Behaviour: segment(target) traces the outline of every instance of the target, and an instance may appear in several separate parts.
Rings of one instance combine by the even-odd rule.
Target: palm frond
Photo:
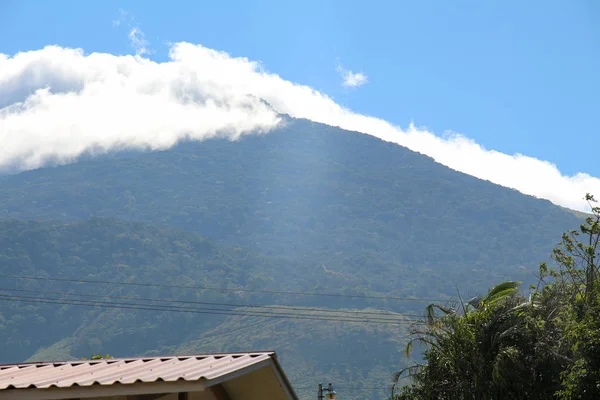
[[[495,286],[489,291],[487,295],[482,301],[482,303],[489,306],[516,294],[517,294],[522,283],[523,282],[517,281],[507,281]]]

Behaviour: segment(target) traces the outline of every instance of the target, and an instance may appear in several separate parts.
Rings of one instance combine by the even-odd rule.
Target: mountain
[[[84,160],[74,164],[25,172],[0,179],[0,216],[4,240],[0,245],[0,268],[16,274],[62,276],[80,279],[91,277],[132,282],[182,282],[228,288],[254,287],[262,290],[331,293],[372,298],[300,296],[258,293],[243,299],[254,303],[337,309],[379,308],[407,314],[421,311],[426,302],[393,300],[389,298],[446,299],[460,291],[464,297],[480,293],[493,284],[506,279],[532,281],[538,263],[546,260],[563,231],[579,226],[579,216],[554,204],[454,171],[423,155],[373,137],[303,120],[288,119],[286,126],[265,135],[248,135],[237,141],[211,140],[199,143],[186,141],[166,151],[125,153]],[[108,311],[94,311],[93,317],[72,310],[64,321],[36,317],[35,324],[55,333],[45,342],[26,339],[18,346],[4,345],[2,354],[25,358],[42,348],[36,357],[60,354],[80,355],[92,348],[112,353],[124,350],[130,355],[162,350],[199,349],[203,351],[270,347],[290,357],[289,367],[306,366],[305,372],[293,372],[294,378],[312,384],[333,375],[349,387],[357,380],[368,386],[378,385],[405,362],[401,355],[402,334],[380,325],[356,324],[357,334],[335,339],[329,336],[337,324],[278,321],[254,338],[247,334],[203,340],[203,336],[237,324],[237,318],[213,318],[184,333],[169,328],[176,325],[136,317],[137,326],[125,328],[127,318],[113,319]],[[27,327],[35,320],[20,309],[9,317],[25,325],[13,325],[11,338],[28,338]],[[201,292],[194,299],[240,302],[232,292]],[[82,345],[84,338],[100,338],[108,325],[123,338]],[[341,349],[330,365],[323,361],[321,345]],[[24,248],[20,257],[6,255],[15,247],[14,238]],[[179,300],[183,294],[176,290],[160,294]],[[73,285],[63,282],[60,291],[73,290]],[[48,243],[56,247],[36,247],[38,242]],[[195,243],[178,248],[176,241]],[[135,346],[127,345],[135,333]],[[1,308],[5,321],[8,310]],[[124,233],[127,239],[114,239]]]

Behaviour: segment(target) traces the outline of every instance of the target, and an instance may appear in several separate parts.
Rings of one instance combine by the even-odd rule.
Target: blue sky
[[[592,150],[600,148],[600,136],[596,133],[600,122],[600,3],[592,0],[566,1],[308,1],[180,1],[160,2],[104,0],[100,2],[4,0],[0,2],[0,52],[10,56],[20,51],[37,50],[49,44],[113,54],[133,54],[128,34],[133,27],[143,32],[153,52],[145,56],[156,61],[167,61],[169,43],[185,41],[262,62],[266,69],[284,79],[316,89],[355,112],[380,118],[403,127],[412,122],[440,135],[449,130],[463,134],[486,148],[509,154],[520,153],[556,164],[563,174],[587,173],[596,177],[600,175],[600,166]],[[366,74],[369,82],[359,87],[343,87],[338,68],[340,64],[346,69]]]

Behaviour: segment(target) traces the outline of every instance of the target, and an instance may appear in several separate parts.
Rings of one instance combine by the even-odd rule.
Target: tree
[[[600,398],[600,272],[599,268],[600,250],[598,246],[600,239],[600,207],[594,206],[597,202],[592,195],[587,194],[586,199],[592,208],[592,214],[579,229],[564,234],[561,243],[555,250],[553,255],[559,266],[557,271],[551,269],[550,274],[554,279],[554,283],[547,285],[549,289],[564,297],[563,304],[557,317],[561,323],[563,332],[563,339],[558,342],[557,349],[566,352],[571,361],[568,366],[561,374],[563,389],[558,392],[558,398],[566,399]]]
[[[524,322],[518,311],[526,301],[519,291],[520,282],[505,282],[490,289],[484,298],[476,298],[466,303],[461,301],[458,308],[431,305],[427,308],[426,319],[423,324],[412,330],[412,337],[406,350],[408,356],[414,342],[426,346],[425,357],[427,363],[410,367],[397,374],[395,378],[396,382],[405,375],[413,377],[413,385],[403,387],[396,399],[464,399],[547,398],[547,392],[536,384],[536,369],[523,351],[523,344],[532,341],[534,337],[528,337]],[[433,310],[441,311],[442,315],[438,318]]]
[[[412,330],[413,337],[407,348],[407,356],[413,343],[425,345],[425,364],[417,364],[400,372],[395,376],[396,386],[404,375],[412,377],[412,384],[403,386],[398,393],[392,392],[393,399],[544,399],[556,396],[562,399],[600,398],[600,272],[598,267],[600,232],[600,208],[595,206],[595,198],[588,194],[586,198],[593,212],[578,229],[563,234],[561,241],[552,254],[556,269],[541,263],[538,285],[532,287],[532,294],[526,299],[519,293],[517,282],[506,282],[491,289],[486,297],[459,303],[460,307],[428,306],[425,320]],[[436,310],[443,312],[439,318],[435,315]]]

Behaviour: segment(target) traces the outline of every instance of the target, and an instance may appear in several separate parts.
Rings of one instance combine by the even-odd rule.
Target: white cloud
[[[600,179],[584,174],[562,175],[555,165],[523,155],[509,155],[485,149],[466,137],[456,134],[439,137],[428,131],[411,125],[404,130],[383,120],[355,113],[337,104],[327,96],[307,86],[296,84],[264,71],[259,63],[188,43],[177,43],[171,46],[169,62],[157,63],[144,58],[96,53],[85,55],[82,51],[51,46],[40,50],[21,53],[11,57],[0,55],[0,167],[17,166],[21,169],[35,168],[49,161],[69,162],[86,150],[105,151],[119,148],[136,147],[156,149],[168,147],[185,137],[199,140],[216,136],[234,138],[257,130],[264,133],[280,122],[275,112],[255,97],[265,99],[279,112],[369,134],[431,156],[435,160],[456,170],[537,196],[574,209],[586,210],[586,203],[581,199],[586,192],[600,194]]]
[[[128,15],[128,12],[122,9],[119,9],[119,17],[116,19],[112,21],[114,27],[116,27],[120,26],[121,23],[125,21]]]
[[[38,51],[20,53],[10,58],[0,55],[0,167],[26,169],[36,168],[50,161],[69,162],[86,151],[105,151],[129,147],[157,149],[168,148],[183,138],[202,139],[218,136],[235,138],[255,130],[265,131],[277,125],[280,119],[275,112],[259,100],[224,85],[197,71],[191,66],[175,62],[158,64],[141,57],[121,56],[98,53],[84,55],[82,51],[51,46]]]
[[[145,39],[145,35],[144,33],[135,22],[135,17],[127,11],[123,9],[119,9],[119,16],[112,21],[113,27],[119,27],[123,24],[126,24],[128,29],[128,36],[131,47],[135,50],[135,54],[139,56],[147,55],[153,52],[149,46],[149,42]]]
[[[346,87],[358,87],[368,83],[368,78],[363,72],[359,72],[355,73],[342,67],[339,63],[337,69],[340,74],[342,79],[342,85]]]
[[[361,86],[367,83],[368,81],[367,76],[361,72],[355,73],[351,71],[346,71],[343,76],[343,84],[344,86],[355,87]]]
[[[144,34],[139,28],[135,27],[130,30],[130,31],[128,36],[132,47],[135,51],[138,56],[150,53],[149,42],[145,38]]]

